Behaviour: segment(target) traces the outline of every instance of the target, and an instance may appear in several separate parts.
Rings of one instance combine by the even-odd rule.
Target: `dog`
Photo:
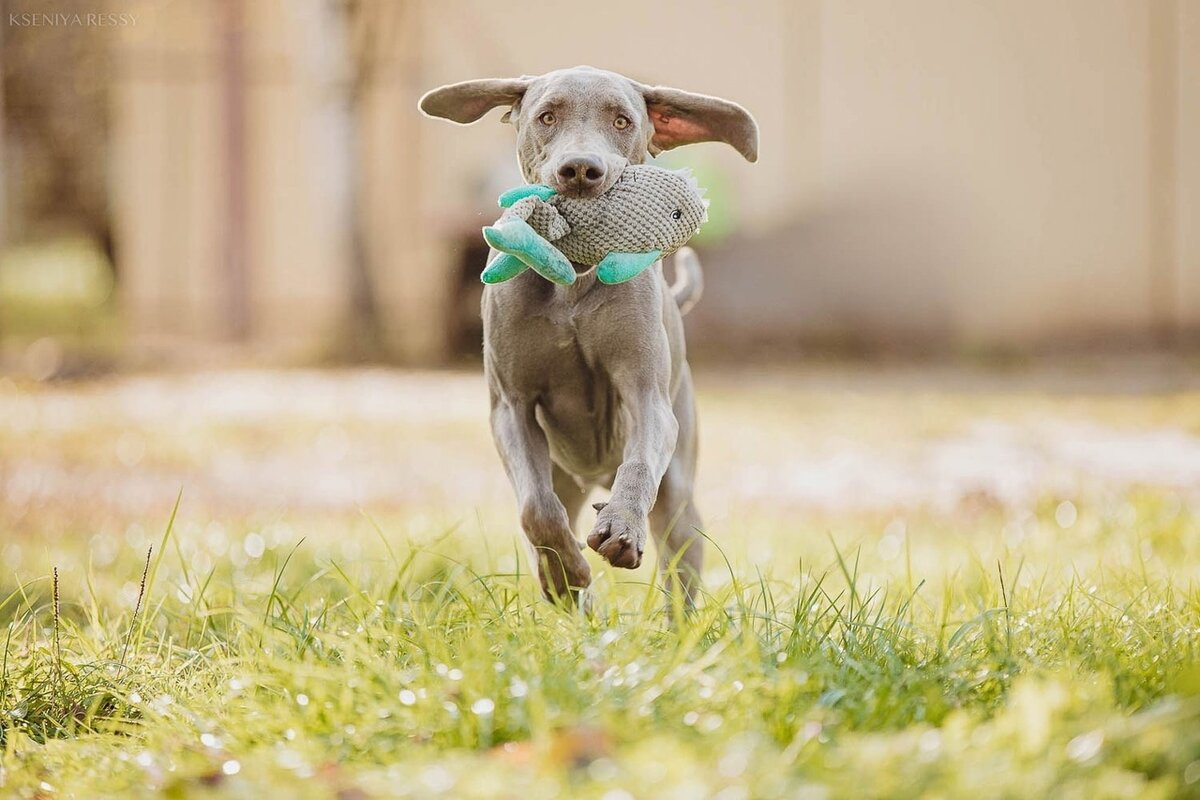
[[[703,554],[700,517],[693,498],[697,451],[697,422],[692,379],[686,357],[682,318],[702,293],[702,273],[695,252],[685,247],[674,255],[675,283],[667,285],[660,262],[628,282],[610,286],[597,282],[594,268],[575,264],[578,279],[570,286],[555,285],[528,270],[507,282],[485,287],[482,301],[484,366],[491,407],[490,422],[496,446],[519,505],[520,523],[534,555],[543,592],[552,600],[577,604],[591,581],[591,572],[573,528],[592,489],[611,489],[608,503],[596,503],[597,516],[586,543],[614,567],[633,569],[641,564],[649,527],[656,540],[660,564],[669,588],[691,605],[698,591]],[[517,78],[473,80],[434,88],[418,104],[424,115],[466,125],[475,122],[496,107],[508,107],[501,120],[516,129],[518,162],[526,182],[547,184],[568,197],[596,197],[611,188],[625,166],[681,145],[710,141],[728,143],[750,162],[758,160],[758,128],[750,112],[730,101],[671,88],[644,85],[616,73],[588,66]]]

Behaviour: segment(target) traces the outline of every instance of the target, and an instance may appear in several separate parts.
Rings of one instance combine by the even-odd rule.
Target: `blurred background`
[[[725,145],[703,144],[667,153],[662,163],[695,169],[713,201],[710,222],[697,239],[708,290],[686,322],[702,417],[701,508],[715,535],[792,530],[803,514],[867,514],[866,530],[895,541],[895,520],[919,508],[949,514],[951,528],[985,513],[1018,545],[1035,519],[1064,531],[1093,499],[1119,517],[1131,493],[1150,486],[1178,509],[1200,480],[1200,3],[1190,0],[1007,0],[1003,2],[828,0],[533,2],[529,0],[0,0],[0,533],[79,534],[103,548],[140,545],[184,487],[182,518],[196,538],[280,544],[327,519],[338,540],[364,507],[414,536],[451,527],[515,529],[511,495],[489,440],[480,358],[481,225],[495,219],[498,192],[519,182],[512,130],[496,111],[469,128],[421,118],[415,103],[428,88],[474,77],[520,75],[588,62],[642,80],[730,98],[752,110],[761,125],[761,160],[751,166]],[[0,551],[8,566],[20,560],[19,536]]]
[[[494,218],[496,190],[517,183],[512,130],[494,113],[468,129],[424,119],[414,109],[423,90],[472,77],[517,75],[588,62],[646,81],[727,97],[749,107],[761,124],[762,156],[754,166],[716,143],[680,149],[663,161],[696,169],[714,199],[712,221],[698,240],[709,284],[704,301],[687,322],[696,358],[788,357],[805,352],[1010,356],[1051,351],[1188,348],[1200,330],[1200,5],[1189,0],[1077,0],[993,3],[760,0],[748,3],[615,0],[603,3],[459,0],[60,0],[4,0],[0,105],[0,343],[6,368],[44,376],[130,364],[172,365],[228,359],[284,364],[350,360],[433,366],[479,357],[480,225]]]

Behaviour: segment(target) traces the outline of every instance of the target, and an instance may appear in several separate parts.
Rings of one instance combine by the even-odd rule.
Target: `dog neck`
[[[568,302],[575,304],[584,298],[598,283],[595,266],[589,266],[572,262],[576,275],[576,281],[569,286],[560,287]]]

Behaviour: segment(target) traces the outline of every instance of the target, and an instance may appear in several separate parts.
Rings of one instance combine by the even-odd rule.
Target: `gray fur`
[[[699,266],[693,251],[684,247],[675,255],[676,285],[668,288],[660,262],[633,279],[613,286],[597,282],[594,268],[576,264],[578,278],[572,286],[554,285],[529,270],[506,282],[485,287],[483,301],[485,373],[489,387],[493,436],[517,498],[522,526],[533,551],[546,596],[573,600],[591,582],[590,568],[580,552],[572,527],[593,488],[611,488],[610,501],[601,505],[587,543],[615,567],[636,568],[641,563],[648,521],[658,544],[660,562],[671,587],[680,586],[692,601],[702,564],[701,523],[692,498],[698,440],[693,390],[685,349],[681,306],[690,307],[699,297]],[[492,107],[511,105],[504,119],[516,126],[518,159],[526,181],[550,185],[569,196],[594,197],[608,190],[627,164],[641,164],[651,152],[700,141],[726,141],[751,161],[757,159],[757,127],[748,112],[729,101],[660,87],[648,87],[611,72],[581,66],[523,79],[470,81],[432,90],[419,103],[426,114],[468,124]],[[585,187],[559,180],[562,165],[580,157],[605,165],[603,180]],[[629,121],[622,129],[613,124],[618,115]]]

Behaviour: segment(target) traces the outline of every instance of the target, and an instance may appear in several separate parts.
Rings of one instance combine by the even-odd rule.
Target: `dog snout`
[[[596,156],[590,155],[575,155],[565,158],[556,171],[556,175],[561,189],[566,192],[577,194],[588,194],[593,192],[603,185],[606,175],[606,168],[603,160]]]

